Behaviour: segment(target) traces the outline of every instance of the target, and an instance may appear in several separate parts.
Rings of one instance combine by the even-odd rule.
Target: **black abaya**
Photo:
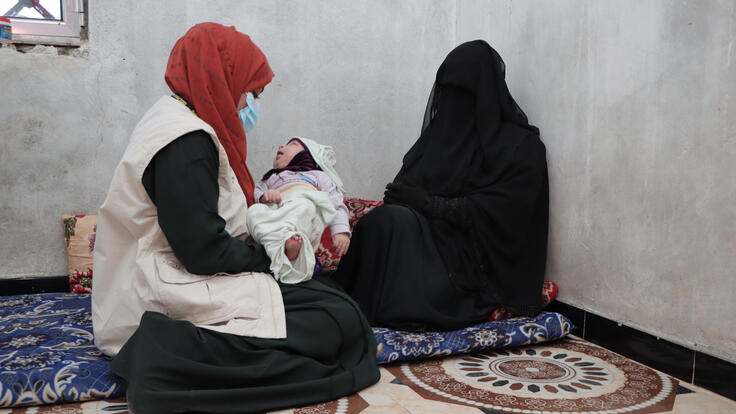
[[[393,183],[388,184],[384,202],[409,208],[420,219],[406,220],[392,214],[383,214],[372,220],[373,224],[356,226],[350,250],[334,275],[366,313],[371,323],[390,327],[413,326],[417,329],[457,328],[456,324],[435,315],[441,306],[450,306],[454,321],[478,322],[488,317],[494,305],[505,306],[518,315],[530,316],[539,312],[546,260],[548,216],[548,191],[546,153],[537,128],[529,124],[526,116],[509,93],[505,80],[505,66],[500,56],[484,41],[463,43],[452,51],[439,68],[427,107],[420,137],[404,157],[402,166]],[[438,304],[433,295],[440,294],[444,284],[448,303]],[[423,294],[416,294],[418,284],[422,284]],[[474,303],[470,310],[461,305]]]
[[[466,294],[455,287],[433,242],[428,220],[410,208],[394,205],[383,205],[370,212],[359,221],[354,230],[349,251],[341,260],[336,280],[357,302],[372,325],[412,331],[427,330],[448,330],[457,329],[484,321],[498,304],[493,297],[484,297]],[[345,269],[350,269],[350,274],[344,274]]]

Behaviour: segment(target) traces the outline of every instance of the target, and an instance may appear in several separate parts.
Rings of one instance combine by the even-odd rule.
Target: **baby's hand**
[[[275,203],[277,204],[281,202],[281,194],[278,190],[270,189],[264,192],[260,199],[261,204],[262,203]]]
[[[336,253],[339,257],[345,254],[350,244],[350,238],[348,233],[340,233],[332,236],[333,246]]]

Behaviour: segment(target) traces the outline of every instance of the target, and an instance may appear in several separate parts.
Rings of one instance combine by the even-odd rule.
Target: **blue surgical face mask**
[[[240,110],[239,110],[238,114],[244,129],[246,133],[253,129],[258,119],[259,115],[259,109],[257,104],[251,92],[246,93],[246,102],[247,106]]]

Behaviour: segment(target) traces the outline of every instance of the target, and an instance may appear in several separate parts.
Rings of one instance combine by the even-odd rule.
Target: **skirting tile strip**
[[[68,275],[63,275],[59,276],[38,277],[28,278],[20,278],[0,279],[0,296],[5,296],[40,293],[65,292],[70,292],[69,278]]]
[[[649,334],[559,301],[553,301],[545,310],[558,312],[569,318],[576,326],[573,334],[598,345],[684,381],[702,387],[736,401],[736,364],[682,346]]]

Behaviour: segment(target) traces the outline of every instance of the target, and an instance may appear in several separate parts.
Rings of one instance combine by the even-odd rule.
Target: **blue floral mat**
[[[111,372],[108,366],[110,358],[103,355],[93,344],[90,296],[86,294],[47,293],[4,297],[0,298],[0,407],[74,402],[119,397],[125,394],[124,381]]]
[[[10,407],[56,403],[67,403],[120,397],[125,395],[126,382],[111,372],[108,365],[110,358],[102,354],[93,344],[90,295],[86,294],[48,293],[40,294],[0,297],[0,407]],[[379,364],[538,343],[562,338],[570,332],[572,325],[568,319],[557,313],[544,312],[534,318],[522,318],[485,323],[452,332],[426,332],[418,333],[398,331],[382,328],[374,328],[378,346],[377,360]]]
[[[569,334],[573,327],[572,323],[562,314],[550,312],[543,312],[533,318],[516,318],[500,321],[488,322],[455,331],[441,332],[413,332],[399,331],[383,328],[373,328],[378,346],[377,360],[379,364],[475,352],[490,349],[504,348],[541,343],[562,338]]]

